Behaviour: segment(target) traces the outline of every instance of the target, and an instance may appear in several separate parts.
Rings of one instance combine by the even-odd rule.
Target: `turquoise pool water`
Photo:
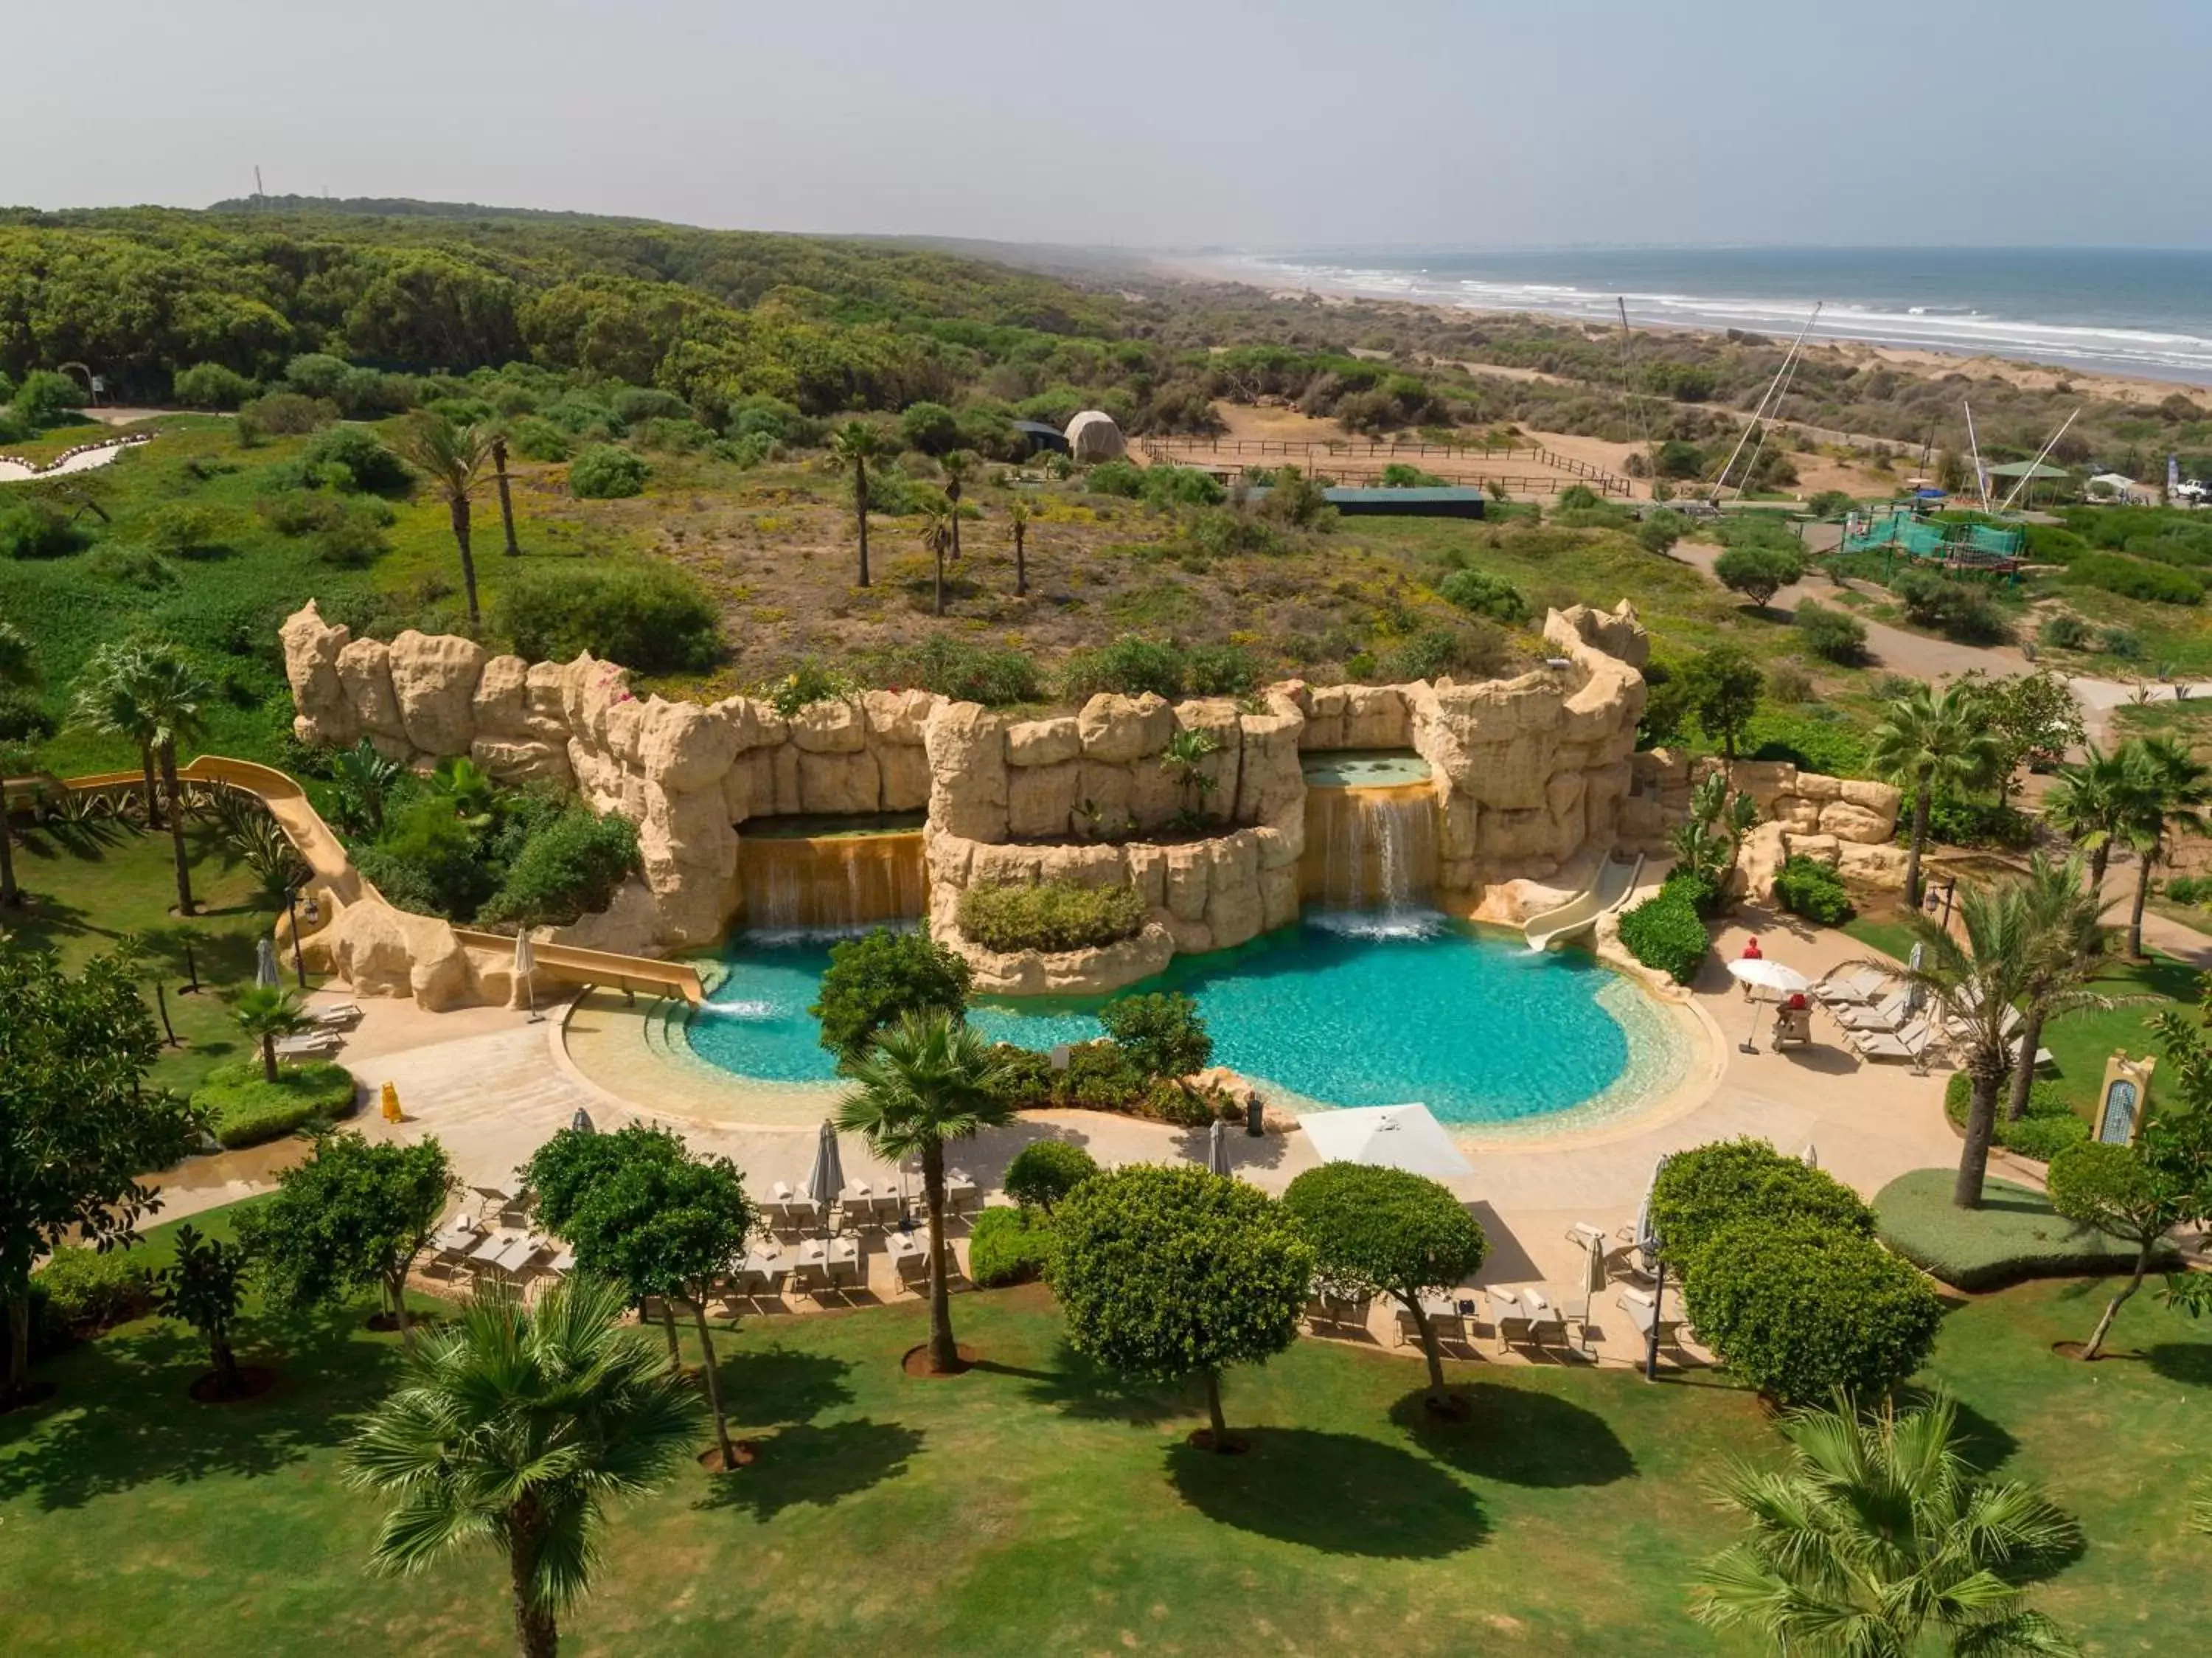
[[[1687,1050],[1670,1021],[1629,980],[1583,955],[1528,953],[1518,938],[1435,917],[1423,926],[1365,927],[1356,917],[1319,917],[1233,950],[1177,960],[1166,973],[1121,994],[1174,988],[1195,997],[1214,1040],[1216,1061],[1301,1100],[1348,1106],[1423,1100],[1446,1124],[1491,1126],[1627,1109],[1668,1085],[1681,1072]],[[735,1075],[773,1082],[829,1082],[835,1073],[806,1010],[829,960],[827,941],[739,938],[719,963],[724,975],[685,1028],[694,1054]],[[977,1005],[969,1020],[989,1037],[1041,1050],[1100,1035],[1096,1002],[1024,1000]]]

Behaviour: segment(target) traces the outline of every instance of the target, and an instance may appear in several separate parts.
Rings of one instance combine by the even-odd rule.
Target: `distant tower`
[[[253,168],[256,183],[255,196],[257,202],[264,197],[261,170],[257,163]]]

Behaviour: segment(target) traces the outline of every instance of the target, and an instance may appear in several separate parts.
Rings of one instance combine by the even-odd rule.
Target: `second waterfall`
[[[1301,894],[1307,903],[1328,911],[1355,911],[1388,920],[1411,919],[1433,902],[1437,873],[1437,808],[1432,787],[1424,782],[1376,786],[1310,786],[1307,795],[1304,849],[1301,866]]]

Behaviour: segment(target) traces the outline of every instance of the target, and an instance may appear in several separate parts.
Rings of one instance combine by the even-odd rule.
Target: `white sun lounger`
[[[1863,967],[1838,978],[1823,978],[1813,986],[1811,995],[1825,1005],[1832,1007],[1863,1007],[1875,1002],[1891,976],[1881,968]]]
[[[1841,1008],[1830,1009],[1833,1015],[1847,1032],[1896,1032],[1911,1016],[1907,1008],[1908,992],[1899,989],[1872,1007]]]
[[[1912,1021],[1894,1033],[1880,1031],[1847,1031],[1847,1039],[1861,1058],[1868,1059],[1901,1059],[1921,1062],[1936,1043],[1929,1021],[1923,1018]]]

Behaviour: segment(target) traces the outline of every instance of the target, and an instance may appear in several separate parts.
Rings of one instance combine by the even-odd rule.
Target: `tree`
[[[1758,664],[1735,645],[1721,644],[1694,657],[1684,669],[1689,706],[1707,739],[1722,743],[1724,757],[1732,764],[1736,758],[1736,747],[1758,708],[1765,682]]]
[[[1784,1466],[1737,1463],[1720,1480],[1719,1499],[1746,1522],[1748,1535],[1709,1562],[1698,1576],[1694,1616],[1712,1627],[1747,1629],[1780,1650],[1815,1658],[1899,1658],[1928,1649],[1926,1637],[1939,1636],[1950,1654],[2071,1654],[2077,1649],[2046,1617],[2027,1607],[2023,1578],[2059,1559],[2078,1542],[2077,1528],[2036,1489],[2020,1483],[1995,1484],[1978,1476],[1962,1452],[1955,1404],[1941,1395],[1924,1406],[1862,1417],[1847,1397],[1831,1408],[1794,1411],[1784,1426],[1791,1450]]]
[[[1906,921],[1923,958],[1922,967],[1904,971],[1905,982],[1932,996],[1955,1033],[1971,1086],[1970,1102],[1954,1200],[1962,1209],[1979,1208],[2000,1091],[2013,1065],[2010,1020],[2038,975],[2038,954],[2049,948],[2050,920],[2036,908],[2022,883],[1971,884],[1961,890],[1956,911],[1964,942],[1936,920],[1916,910]]]
[[[930,1231],[930,1368],[942,1375],[962,1368],[949,1310],[950,1252],[945,1233],[945,1144],[1012,1120],[1012,1109],[997,1093],[1004,1066],[984,1039],[956,1016],[939,1009],[904,1015],[896,1028],[878,1033],[867,1051],[848,1069],[854,1086],[840,1101],[836,1119],[840,1131],[863,1134],[879,1157],[894,1163],[919,1155]]]
[[[1108,1034],[1146,1079],[1180,1080],[1206,1068],[1212,1062],[1212,1043],[1194,997],[1182,992],[1157,992],[1115,999],[1101,1009],[1098,1016]]]
[[[860,1058],[878,1031],[895,1024],[906,1014],[939,1009],[957,1019],[964,1016],[971,973],[964,958],[920,932],[878,928],[860,938],[834,944],[811,1015],[821,1023],[821,1045],[847,1064]]]
[[[659,1295],[650,1283],[640,1283],[627,1269],[633,1262],[622,1248],[624,1240],[619,1228],[606,1225],[603,1217],[587,1217],[586,1210],[635,1164],[663,1164],[683,1156],[682,1142],[672,1132],[634,1123],[611,1133],[571,1128],[556,1132],[517,1173],[526,1189],[537,1194],[536,1220],[545,1230],[573,1245],[582,1270],[623,1284],[640,1309],[647,1296],[660,1299],[664,1336],[672,1363],[680,1360],[672,1296]],[[585,1233],[592,1234],[589,1244],[580,1241]]]
[[[2057,766],[2071,748],[2085,741],[2085,729],[2080,707],[2065,680],[2045,668],[2033,673],[1988,680],[1970,674],[1966,681],[1974,684],[2000,744],[1996,777],[2002,793],[2008,797],[2014,791],[2016,773],[2021,765],[2046,770]]]
[[[1776,1228],[1809,1224],[1828,1232],[1872,1238],[1875,1228],[1874,1213],[1856,1192],[1827,1173],[1781,1153],[1765,1141],[1747,1137],[1709,1143],[1669,1156],[1652,1185],[1651,1213],[1667,1262],[1685,1277],[1693,1276],[1705,1247],[1727,1227],[1753,1222]]]
[[[489,456],[494,472],[503,536],[503,554],[508,557],[520,557],[521,552],[516,533],[508,470],[508,445],[504,430],[495,427],[492,431],[489,444]]]
[[[1742,838],[1757,822],[1758,804],[1748,794],[1732,790],[1726,771],[1709,772],[1692,789],[1688,814],[1668,838],[1680,871],[1694,875],[1705,895],[1705,909],[1727,893],[1740,856]]]
[[[282,987],[255,984],[240,989],[234,1000],[234,1016],[240,1029],[260,1047],[265,1081],[274,1085],[279,1079],[275,1043],[278,1039],[300,1033],[311,1027],[295,994]]]
[[[1765,610],[1777,591],[1802,579],[1804,571],[1800,556],[1792,549],[1768,545],[1751,544],[1730,548],[1722,553],[1714,564],[1714,575],[1726,588],[1748,596],[1756,608]]]
[[[181,655],[167,649],[146,652],[133,683],[141,710],[155,738],[171,839],[179,917],[190,916],[194,910],[185,829],[185,813],[177,760],[179,744],[197,741],[204,728],[204,708],[215,696],[214,687]]]
[[[830,455],[841,468],[849,468],[853,479],[853,497],[858,550],[858,587],[866,588],[871,585],[868,548],[868,463],[883,456],[886,448],[879,430],[867,422],[857,419],[847,422],[831,436],[829,445]]]
[[[1922,898],[1921,865],[1935,795],[1948,789],[1978,787],[1991,780],[2002,757],[2000,739],[1990,728],[1981,700],[1971,685],[1959,682],[1937,692],[1921,682],[1891,704],[1869,736],[1869,756],[1875,772],[1906,790],[1913,802],[1905,886],[1906,903],[1917,908]]]
[[[2186,747],[2172,738],[2154,736],[2130,740],[2122,749],[2124,775],[2119,834],[2138,857],[2138,875],[2129,928],[2129,954],[2142,957],[2142,922],[2154,873],[2176,832],[2203,833],[2208,828],[2207,805],[2212,803],[2212,769],[2194,758]]]
[[[2113,844],[2118,841],[2127,808],[2129,781],[2127,757],[2123,752],[2108,753],[2093,743],[2086,743],[2083,761],[2059,767],[2056,781],[2042,802],[2045,821],[2088,855],[2087,891],[2100,894]]]
[[[0,693],[30,691],[40,682],[35,653],[29,639],[8,620],[0,618]],[[13,837],[5,798],[0,798],[0,906],[18,907],[22,903],[14,866]],[[21,765],[28,766],[28,756],[12,746],[0,754],[0,777]]]
[[[1136,1166],[1099,1176],[1073,1191],[1054,1214],[1056,1244],[1047,1277],[1065,1313],[1069,1343],[1075,1350],[1127,1375],[1164,1381],[1199,1376],[1205,1387],[1212,1450],[1237,1449],[1228,1432],[1221,1403],[1221,1373],[1231,1364],[1263,1362],[1294,1341],[1314,1271],[1315,1253],[1281,1205],[1247,1184],[1190,1167]]]
[[[2049,1021],[2085,1009],[2106,1010],[2142,998],[2112,998],[2096,994],[2088,988],[2106,952],[2110,931],[2101,924],[2102,899],[2094,887],[2084,888],[2079,857],[2055,865],[2039,850],[2033,854],[2021,893],[2029,912],[2027,971],[2021,987],[2021,1018],[2007,1115],[2015,1122],[2026,1117],[2042,1032]]]
[[[1079,1185],[1098,1173],[1098,1165],[1088,1151],[1070,1141],[1044,1138],[1028,1144],[1010,1161],[1003,1180],[1007,1195],[1023,1208],[1036,1208],[1047,1215]]]
[[[264,1290],[271,1298],[303,1308],[368,1289],[378,1290],[407,1350],[412,1352],[416,1341],[404,1294],[408,1268],[429,1240],[458,1183],[449,1157],[435,1137],[409,1143],[370,1142],[357,1133],[338,1132],[319,1137],[308,1160],[279,1173],[277,1193],[242,1216],[240,1229],[260,1265]]]
[[[2091,1141],[2066,1147],[2052,1160],[2048,1171],[2048,1191],[2053,1208],[2061,1215],[2136,1246],[2136,1259],[2126,1283],[2111,1297],[2081,1356],[2085,1361],[2097,1358],[2119,1309],[2140,1290],[2156,1252],[2173,1228],[2212,1220],[2212,1113],[2193,1110],[2161,1113],[2147,1124],[2135,1145],[2124,1146]]]
[[[1014,591],[1017,596],[1025,596],[1027,592],[1025,555],[1026,534],[1034,515],[1033,509],[1027,500],[1018,496],[1008,505],[1007,515],[1014,555],[1016,581]]]
[[[136,1179],[140,1171],[168,1167],[198,1139],[202,1119],[180,1099],[142,1086],[161,1045],[154,1020],[137,988],[134,961],[125,953],[96,955],[73,976],[49,953],[11,947],[0,954],[0,1295],[8,1301],[9,1325],[7,1395],[20,1398],[27,1383],[31,1268],[68,1240],[105,1249],[135,1242],[137,1219],[160,1206],[156,1192]]]
[[[1451,1192],[1437,1181],[1400,1169],[1334,1161],[1308,1171],[1291,1180],[1282,1203],[1315,1250],[1316,1279],[1337,1293],[1387,1295],[1399,1301],[1416,1323],[1427,1364],[1430,1405],[1443,1407],[1445,1385],[1440,1344],[1422,1297],[1450,1291],[1477,1272],[1489,1252],[1484,1228]]]
[[[948,503],[935,501],[924,503],[921,509],[923,522],[922,540],[935,559],[933,613],[939,617],[945,615],[945,562],[957,540],[957,509]]]
[[[385,1571],[410,1573],[463,1546],[489,1540],[505,1551],[519,1649],[523,1658],[556,1658],[558,1616],[588,1590],[611,1499],[649,1494],[687,1456],[701,1422],[698,1398],[647,1341],[618,1326],[625,1302],[620,1287],[572,1272],[529,1309],[509,1293],[478,1294],[453,1329],[433,1333],[409,1359],[404,1382],[376,1409],[347,1448],[349,1482],[399,1499],[384,1519],[372,1558]]]
[[[138,692],[147,652],[143,644],[119,641],[98,647],[88,659],[76,683],[72,722],[95,734],[127,740],[138,748],[142,771],[146,826],[149,832],[160,826],[159,795],[156,779],[156,734]]]
[[[156,1306],[161,1314],[191,1326],[209,1343],[216,1396],[238,1398],[246,1389],[233,1350],[232,1335],[242,1303],[251,1261],[244,1246],[202,1236],[189,1222],[180,1225],[175,1237],[175,1260],[155,1275]]]
[[[942,456],[939,464],[945,478],[945,495],[950,509],[951,529],[950,557],[957,563],[962,556],[960,527],[961,505],[966,483],[975,466],[976,455],[964,449],[957,449]]]
[[[469,630],[472,635],[481,630],[481,613],[471,546],[471,495],[492,453],[489,430],[475,425],[463,426],[433,411],[417,409],[405,417],[392,445],[404,460],[425,475],[447,507],[451,530],[458,549],[464,582]]]

